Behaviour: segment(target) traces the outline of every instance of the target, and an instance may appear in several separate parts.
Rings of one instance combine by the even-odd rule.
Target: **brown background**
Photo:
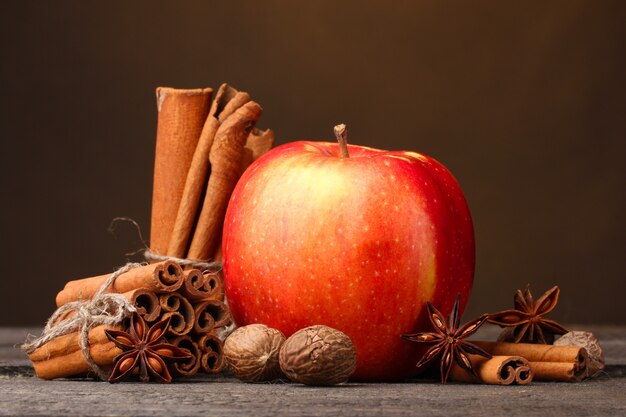
[[[35,2],[25,1],[3,2],[0,17],[0,135],[2,142],[1,186],[2,192],[0,325],[41,324],[53,308],[54,296],[66,280],[110,271],[125,262],[124,253],[140,246],[129,227],[120,228],[117,240],[106,230],[113,216],[132,216],[148,231],[156,116],[154,90],[156,86],[194,87],[215,86],[224,81],[251,93],[266,109],[260,126],[275,128],[279,143],[302,138],[332,140],[332,125],[343,120],[349,125],[351,142],[380,148],[416,150],[434,156],[450,168],[464,188],[475,220],[478,270],[467,316],[509,307],[514,290],[530,283],[537,296],[556,283],[562,288],[561,302],[553,316],[568,323],[624,323],[626,226],[626,1],[447,2],[433,1],[364,2],[239,2],[227,6],[217,2]]]

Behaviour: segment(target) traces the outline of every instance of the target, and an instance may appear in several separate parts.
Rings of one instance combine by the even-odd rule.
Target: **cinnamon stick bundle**
[[[510,385],[514,384],[523,385],[529,384],[533,378],[533,373],[529,362],[524,358],[517,356],[494,356],[489,359],[479,355],[469,355],[472,365],[478,375],[478,379],[455,363],[450,375],[453,380],[461,382],[473,382],[496,385]]]
[[[192,162],[193,156],[209,111],[212,92],[212,88],[186,90],[160,87],[156,90],[158,115],[153,188],[151,230],[150,242],[152,251],[162,255],[166,254],[183,192],[188,172]]]
[[[37,377],[44,379],[50,379],[67,377],[85,374],[92,370],[87,362],[80,347],[81,332],[75,331],[55,338],[28,355],[33,364]],[[97,365],[104,368],[112,368],[114,358],[122,352],[107,337],[105,333],[106,329],[122,330],[120,327],[101,325],[90,330],[88,336],[90,347],[89,351],[92,358]]]
[[[148,291],[159,292],[169,292],[177,290],[183,284],[183,272],[180,266],[173,262],[165,261],[159,263],[147,265],[132,269],[119,276],[111,286],[109,292],[125,293],[137,289],[142,288]],[[109,274],[99,276],[70,281],[65,286],[63,290],[57,294],[56,300],[57,308],[69,302],[74,301],[84,300],[92,298],[102,285],[110,276]]]
[[[186,90],[159,87],[157,93],[158,118],[153,189],[151,229],[151,249],[155,254],[198,260],[221,259],[221,231],[227,204],[238,179],[249,165],[273,146],[275,134],[269,129],[264,131],[254,128],[262,112],[260,105],[251,100],[250,95],[223,84],[218,90],[215,100],[211,102],[212,92],[210,88]],[[195,362],[177,364],[182,375],[191,375],[201,368],[210,373],[219,372],[223,365],[220,339],[210,332],[229,323],[230,315],[224,301],[223,277],[221,272],[201,272],[192,268],[184,272],[180,265],[167,261],[135,268],[119,275],[107,291],[124,294],[147,323],[170,317],[170,327],[165,338],[174,339],[194,354]],[[55,338],[31,354],[39,377],[48,378],[74,375],[90,371],[80,349],[77,333]],[[108,274],[68,282],[57,295],[56,301],[58,308],[69,302],[91,299],[109,278]],[[96,327],[90,331],[91,352],[96,363],[104,367],[112,366],[114,357],[120,352],[106,337],[102,328]]]
[[[513,355],[520,356],[528,360],[533,371],[535,380],[550,381],[579,381],[587,376],[588,360],[587,353],[584,348],[576,346],[561,346],[538,344],[472,341],[477,345],[493,355]]]

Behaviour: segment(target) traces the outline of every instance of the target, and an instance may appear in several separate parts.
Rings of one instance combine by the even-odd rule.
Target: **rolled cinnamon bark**
[[[207,285],[210,289],[207,299],[213,299],[217,300],[224,301],[225,297],[224,286],[224,280],[223,269],[215,272],[210,272],[204,273]]]
[[[210,155],[211,172],[207,186],[207,189],[188,253],[186,258],[198,260],[205,260],[214,254],[217,246],[228,201],[239,177],[243,150],[248,136],[261,114],[262,109],[257,103],[250,101],[239,108],[220,125],[211,148]]]
[[[529,362],[535,376],[535,380],[542,381],[576,382],[579,382],[587,376],[587,370],[586,366],[582,366],[578,363],[574,362]]]
[[[201,369],[206,373],[212,374],[221,372],[224,366],[223,343],[217,335],[213,333],[209,333],[204,335],[199,339],[198,344],[202,352],[201,361]]]
[[[222,281],[220,278],[220,272],[213,272],[203,273],[199,270],[195,269],[184,271],[185,277],[184,282],[179,292],[192,302],[209,299],[219,299],[220,295],[223,294],[223,286]]]
[[[187,176],[200,135],[209,111],[212,92],[210,88],[189,90],[160,87],[156,89],[158,116],[153,188],[151,228],[150,237],[152,251],[162,255],[166,254],[184,189]]]
[[[147,322],[153,322],[160,316],[161,310],[159,299],[155,293],[142,288],[124,293],[128,300],[136,307],[137,311],[143,318]]]
[[[520,366],[515,369],[516,379],[516,383],[519,385],[524,385],[529,384],[532,380],[534,375],[532,371],[532,367],[529,365]]]
[[[477,355],[469,355],[472,365],[478,376],[478,379],[455,363],[450,375],[453,380],[463,382],[474,382],[487,384],[504,385],[518,384],[522,385],[529,384],[532,380],[532,371],[529,362],[524,358],[517,356],[494,356],[490,359]]]
[[[43,379],[52,379],[81,375],[91,371],[90,366],[87,362],[80,347],[81,332],[74,332],[55,338],[28,355],[33,364],[36,375]],[[117,326],[99,325],[90,330],[88,336],[90,346],[89,353],[96,364],[104,369],[112,368],[114,358],[122,352],[107,337],[104,330],[109,329],[122,330]]]
[[[186,328],[187,326],[187,322],[182,314],[176,311],[168,312],[162,312],[159,321],[170,319],[170,324],[168,330],[167,335],[172,336],[186,335],[188,332]]]
[[[176,291],[183,284],[183,272],[180,266],[173,262],[165,261],[132,269],[119,276],[111,286],[108,292],[125,293],[140,288],[158,293]],[[111,274],[110,274],[70,281],[66,284],[63,290],[57,294],[56,300],[57,308],[69,302],[88,299],[92,297],[100,288],[105,281],[109,278]]]
[[[177,212],[173,229],[168,248],[167,255],[181,258],[185,257],[193,232],[195,219],[200,209],[201,198],[206,188],[209,171],[209,156],[216,133],[221,123],[231,116],[233,112],[246,103],[250,101],[250,96],[244,92],[239,92],[226,84],[222,84],[219,88],[203,127],[186,179],[180,204]]]
[[[176,336],[180,336],[185,335],[193,329],[195,322],[195,313],[193,308],[189,301],[178,293],[169,293],[160,296],[159,300],[162,312],[161,319],[162,320],[170,318],[170,325],[168,330],[168,334]]]
[[[171,340],[170,343],[184,350],[190,354],[193,358],[180,362],[173,363],[173,369],[176,374],[183,376],[191,376],[196,374],[200,368],[201,364],[201,359],[202,353],[198,346],[198,344],[191,339],[188,335],[184,335]]]
[[[254,128],[247,138],[240,164],[240,168],[239,177],[243,174],[248,167],[257,159],[271,149],[274,143],[274,133],[271,129],[263,130]],[[218,234],[217,244],[214,252],[210,259],[216,262],[222,262],[222,244],[221,239],[222,231],[221,226],[217,234]]]
[[[207,333],[217,328],[227,325],[230,321],[230,316],[228,308],[222,301],[216,300],[206,300],[194,305],[195,317],[195,321],[193,331],[197,334],[202,334]]]
[[[475,344],[493,355],[509,355],[520,356],[526,359],[530,362],[565,362],[578,363],[582,364],[586,363],[587,354],[583,348],[575,346],[561,346],[538,344],[514,343],[483,341],[471,341]]]

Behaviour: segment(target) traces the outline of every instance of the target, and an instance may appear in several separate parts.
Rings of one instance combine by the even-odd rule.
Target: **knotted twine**
[[[213,262],[194,260],[193,259],[179,258],[170,256],[166,256],[153,252],[148,248],[146,248],[143,254],[144,258],[148,261],[171,261],[176,263],[182,266],[190,266],[193,268],[201,270],[203,272],[219,272],[222,268],[222,264],[219,262]]]
[[[91,356],[90,351],[89,332],[91,328],[100,325],[118,325],[127,317],[136,311],[135,307],[128,301],[124,295],[117,293],[105,293],[119,276],[132,269],[145,265],[141,263],[128,263],[113,273],[102,285],[90,300],[70,302],[58,308],[47,321],[41,336],[31,341],[25,342],[21,347],[25,353],[30,354],[40,347],[55,338],[78,330],[81,334],[80,347],[86,361],[96,374],[103,380],[107,380],[109,375],[98,366]],[[75,313],[70,317],[58,320],[70,311]]]

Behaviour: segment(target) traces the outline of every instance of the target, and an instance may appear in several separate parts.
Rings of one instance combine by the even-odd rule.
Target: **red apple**
[[[448,170],[434,159],[414,152],[381,150],[335,143],[299,141],[277,147],[259,159],[245,171],[232,194],[224,224],[223,247],[226,296],[236,325],[262,323],[280,330],[287,336],[309,325],[322,324],[341,330],[350,336],[357,350],[358,360],[355,380],[387,380],[411,376],[423,350],[401,339],[400,334],[428,330],[425,302],[429,300],[445,314],[450,312],[457,293],[466,301],[473,281],[475,248],[471,217],[460,186]]]

